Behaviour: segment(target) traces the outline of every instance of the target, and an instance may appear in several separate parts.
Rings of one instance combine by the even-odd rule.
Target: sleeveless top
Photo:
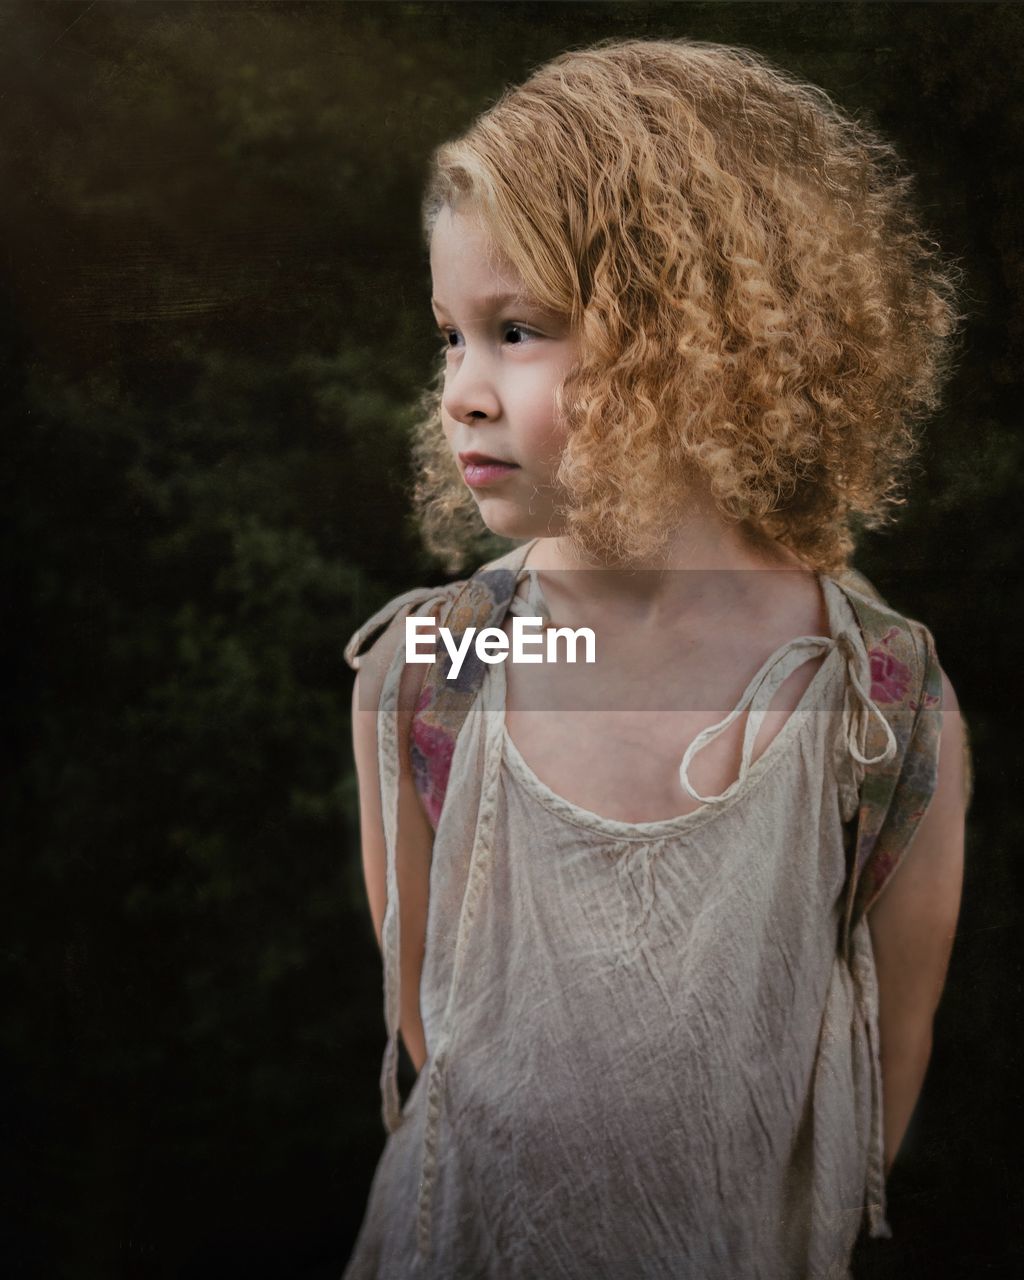
[[[870,664],[853,611],[837,583],[819,573],[831,635],[796,637],[770,655],[727,718],[697,735],[680,763],[683,785],[702,805],[686,815],[639,824],[604,818],[561,797],[536,776],[505,729],[505,664],[490,665],[457,742],[433,846],[420,1007],[428,1056],[403,1107],[388,1103],[387,1054],[382,1079],[388,1135],[344,1280],[415,1278],[720,1280],[849,1277],[849,1259],[863,1220],[870,1236],[891,1236],[885,1213],[877,983],[867,919],[857,921],[847,958],[838,949],[849,832],[866,763],[865,723],[885,719],[870,700]],[[719,796],[698,796],[686,773],[695,753],[749,708],[739,775]],[[393,856],[399,763],[389,715],[404,662],[397,652],[381,694],[379,749],[390,897],[398,898]],[[799,664],[826,655],[797,706],[756,761],[750,756],[765,710],[783,681]],[[513,612],[546,614],[534,571],[521,569],[528,545],[495,563],[516,567],[522,581]],[[398,974],[398,912],[383,937],[386,976]],[[432,594],[426,588],[391,601],[396,617]],[[398,992],[386,985],[387,1025],[396,1027]]]

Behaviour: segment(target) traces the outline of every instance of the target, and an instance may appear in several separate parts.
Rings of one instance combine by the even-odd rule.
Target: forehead
[[[473,214],[453,211],[446,207],[440,212],[431,237],[430,261],[436,299],[445,305],[455,305],[459,299],[490,300],[528,299],[528,293],[520,276],[501,254],[485,225]]]

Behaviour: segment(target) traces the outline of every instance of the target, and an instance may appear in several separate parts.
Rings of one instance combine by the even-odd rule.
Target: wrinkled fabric
[[[783,728],[729,789],[682,817],[638,825],[605,819],[558,796],[533,773],[504,728],[504,664],[491,666],[456,744],[448,792],[435,835],[420,1002],[428,1057],[400,1114],[396,1105],[345,1280],[396,1280],[400,1277],[486,1277],[490,1280],[844,1278],[862,1219],[871,1235],[890,1235],[885,1218],[876,976],[866,919],[854,929],[849,965],[837,948],[847,871],[843,824],[853,817],[864,764],[857,728],[870,713],[863,674],[868,661],[850,605],[836,585],[822,576],[832,637],[791,641],[772,654],[743,696],[753,709],[764,706],[781,673],[824,651],[826,658]],[[397,792],[397,756],[392,738],[382,735],[380,763],[386,814]],[[398,653],[382,695],[382,725],[389,716],[402,664]],[[397,972],[397,908],[385,940]],[[389,991],[393,1023],[398,991]]]

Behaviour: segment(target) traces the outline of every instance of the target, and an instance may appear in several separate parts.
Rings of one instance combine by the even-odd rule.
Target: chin
[[[477,500],[478,509],[483,522],[492,533],[498,536],[514,540],[522,540],[550,536],[549,519],[546,513],[542,515],[531,513],[516,504],[496,498],[483,497]]]

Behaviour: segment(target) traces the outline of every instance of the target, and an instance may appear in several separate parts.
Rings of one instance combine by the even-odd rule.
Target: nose
[[[444,411],[453,419],[467,425],[495,419],[500,414],[500,405],[494,383],[489,373],[484,358],[472,355],[466,350],[457,365],[449,365],[446,369],[442,402]]]

